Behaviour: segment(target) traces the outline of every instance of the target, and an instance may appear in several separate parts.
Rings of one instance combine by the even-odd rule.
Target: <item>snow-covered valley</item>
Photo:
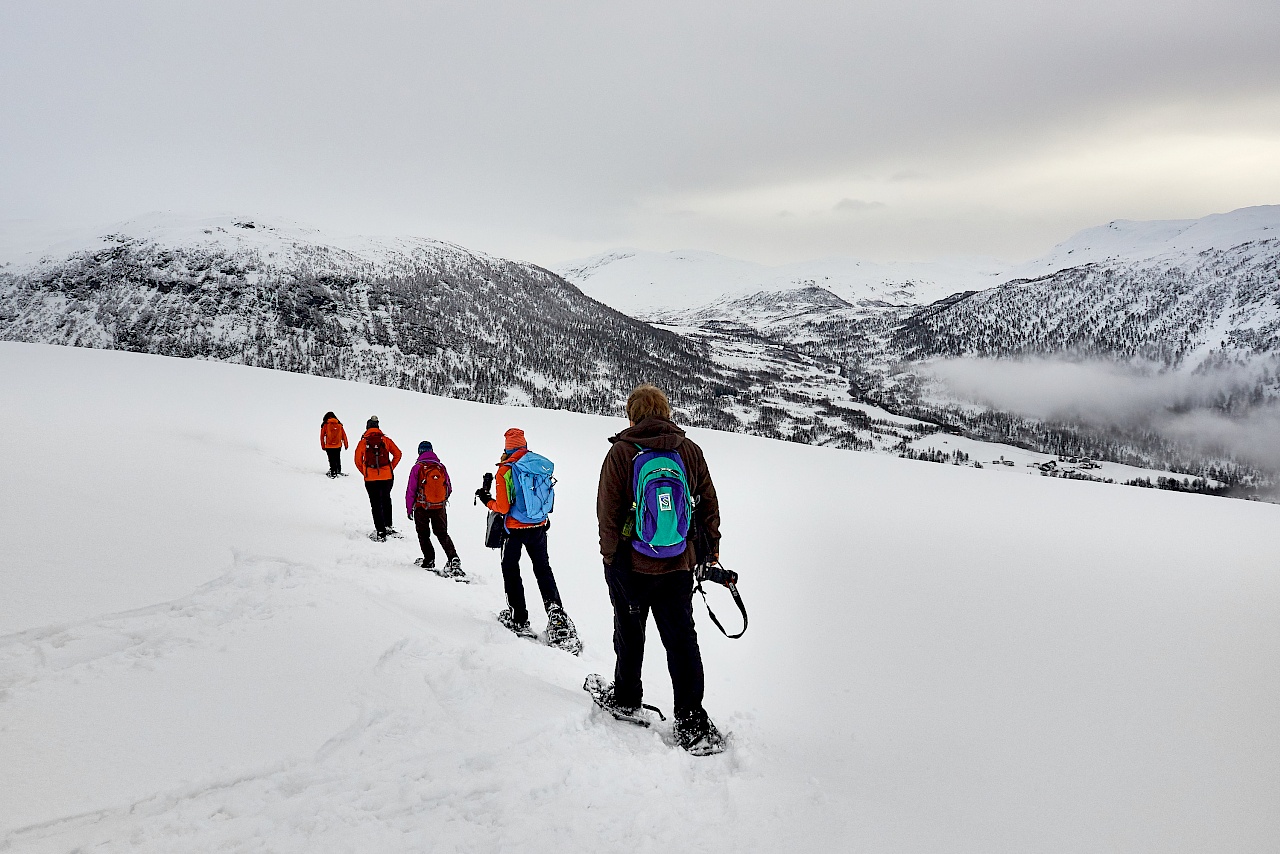
[[[723,502],[725,563],[739,573],[752,624],[743,640],[726,641],[696,608],[708,678],[707,709],[734,741],[722,756],[696,759],[668,746],[659,732],[630,729],[594,714],[580,684],[587,672],[611,672],[610,610],[595,545],[594,495],[600,462],[622,419],[462,401],[330,379],[190,359],[0,342],[0,398],[9,445],[0,493],[0,768],[0,851],[624,851],[1271,852],[1280,848],[1280,642],[1279,506],[991,472],[694,429]],[[504,600],[495,555],[479,545],[483,513],[466,499],[513,424],[558,465],[551,557],[566,604],[587,645],[581,659],[512,636],[492,619]],[[458,585],[415,569],[413,538],[372,544],[368,505],[358,477],[327,481],[316,435],[323,411],[334,408],[354,433],[371,413],[403,448],[430,438],[457,484],[449,525],[476,584]],[[671,709],[662,653],[654,646],[646,666],[646,700]],[[729,597],[713,589],[712,608],[731,622]]]

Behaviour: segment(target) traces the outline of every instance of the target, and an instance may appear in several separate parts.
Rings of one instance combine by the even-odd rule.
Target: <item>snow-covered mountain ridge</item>
[[[244,218],[195,219],[153,216],[109,228],[0,268],[0,339],[124,350],[211,359],[361,381],[491,403],[511,403],[598,413],[617,412],[628,391],[643,380],[666,387],[688,423],[847,447],[866,447],[871,425],[833,369],[807,356],[774,350],[747,361],[712,360],[701,342],[636,320],[584,296],[576,287],[544,269],[425,239],[333,238],[319,232]],[[760,417],[760,407],[771,402],[786,408],[785,422]],[[774,385],[780,363],[791,380],[784,401]]]
[[[1009,266],[993,259],[960,259],[953,261],[884,263],[838,258],[788,264],[774,267],[700,251],[656,252],[626,248],[554,266],[555,271],[596,299],[633,316],[647,318],[675,311],[687,311],[732,299],[818,287],[849,303],[871,300],[895,304],[919,304],[931,302],[959,290],[973,290],[995,285]]]
[[[1101,431],[1073,423],[1044,424],[1037,418],[975,405],[936,381],[931,361],[950,358],[1102,360],[1145,374],[1162,371],[1222,373],[1221,388],[1201,398],[1170,402],[1181,409],[1209,405],[1233,417],[1280,399],[1280,205],[1245,209],[1200,220],[1147,223],[1116,222],[1076,234],[1042,259],[1010,269],[998,286],[967,287],[929,304],[914,303],[905,291],[878,300],[866,294],[847,300],[834,289],[811,284],[774,290],[768,281],[751,293],[731,293],[699,305],[688,305],[707,283],[681,279],[687,290],[675,307],[648,310],[647,317],[707,343],[710,355],[759,347],[780,346],[833,366],[849,384],[853,397],[897,413],[951,426],[974,437],[1074,456],[1089,456],[1261,482],[1271,478],[1236,469],[1231,449],[1219,446],[1205,459],[1205,449],[1168,443],[1147,425],[1104,424]],[[614,263],[615,287],[626,269]]]

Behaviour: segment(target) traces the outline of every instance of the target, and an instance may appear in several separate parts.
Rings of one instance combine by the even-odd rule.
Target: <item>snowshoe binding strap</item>
[[[736,573],[725,569],[717,562],[701,563],[695,567],[696,590],[701,594],[709,616],[718,629],[728,638],[735,639],[742,637],[748,626],[748,615],[736,585],[738,578]],[[709,580],[727,587],[742,616],[743,624],[742,630],[735,634],[729,634],[710,607],[702,584],[703,580]]]

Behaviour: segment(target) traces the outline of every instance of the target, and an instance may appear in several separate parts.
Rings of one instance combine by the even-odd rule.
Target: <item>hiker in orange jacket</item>
[[[378,416],[371,416],[368,420],[365,431],[357,445],[354,454],[355,465],[364,477],[365,486],[369,496],[376,532],[369,537],[380,542],[385,541],[388,536],[400,536],[392,524],[392,510],[391,493],[394,482],[394,469],[402,457],[402,453],[392,440],[380,431]]]
[[[349,448],[347,435],[343,426],[331,410],[324,415],[320,431],[320,440],[322,449],[326,452],[329,462],[329,468],[328,477],[334,478],[343,474],[341,470],[341,449]]]
[[[476,491],[476,497],[490,510],[505,516],[506,537],[501,552],[501,566],[508,605],[498,616],[499,622],[518,635],[535,638],[529,622],[529,614],[519,564],[521,549],[529,554],[534,576],[548,617],[547,643],[578,655],[581,649],[575,626],[565,611],[549,560],[547,538],[549,519],[544,512],[539,518],[523,521],[517,518],[520,510],[517,494],[518,484],[512,466],[529,452],[523,429],[511,428],[504,433],[504,450],[492,482],[493,494],[489,490],[486,475],[486,486]]]

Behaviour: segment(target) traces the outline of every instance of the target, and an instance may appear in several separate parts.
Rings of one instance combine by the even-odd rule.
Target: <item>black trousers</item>
[[[457,557],[457,552],[453,542],[447,531],[447,515],[444,507],[430,509],[414,508],[414,521],[425,564],[435,564],[435,551],[429,536],[434,533],[445,553],[447,559],[451,560]]]
[[[394,478],[384,480],[364,481],[369,496],[374,524],[376,529],[379,534],[385,533],[387,529],[392,527],[392,510],[391,493],[394,482]]]
[[[325,450],[329,461],[330,473],[336,474],[341,473],[341,448],[326,448]]]
[[[624,555],[614,559],[616,566],[605,566],[605,574],[614,611],[614,643],[616,658],[614,681],[616,702],[624,706],[638,706],[643,699],[642,668],[647,620],[651,611],[667,655],[667,662],[673,688],[675,714],[679,716],[701,709],[704,695],[704,671],[693,618],[692,596],[694,588],[692,571],[684,570],[656,575],[637,573],[630,569]]]
[[[534,574],[544,605],[562,604],[553,573],[549,563],[547,541],[547,525],[536,528],[519,528],[511,530],[501,550],[501,565],[508,604],[512,611],[515,622],[526,622],[529,618],[519,564],[521,549],[525,550],[530,558]]]

